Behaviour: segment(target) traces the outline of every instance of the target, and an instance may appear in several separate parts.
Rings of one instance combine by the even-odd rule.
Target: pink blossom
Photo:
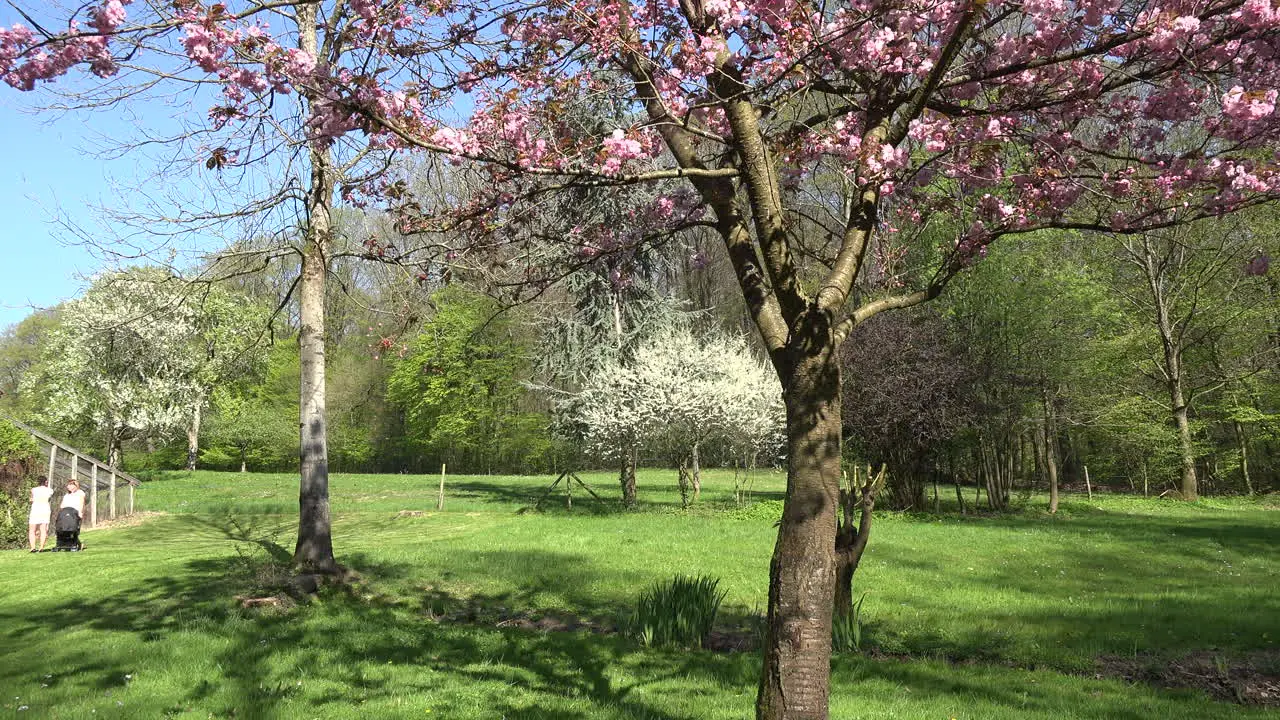
[[[441,146],[454,155],[466,155],[474,153],[477,149],[473,137],[468,132],[448,127],[440,127],[431,134],[430,141],[435,144]]]
[[[1235,85],[1222,97],[1223,115],[1234,119],[1248,121],[1261,119],[1273,114],[1276,108],[1277,93],[1274,89],[1256,92],[1245,92],[1241,86]]]
[[[112,33],[125,22],[126,14],[125,6],[133,0],[110,0],[92,11],[92,18],[89,24],[98,32],[104,34]]]
[[[614,130],[610,136],[603,141],[602,148],[606,159],[600,169],[606,174],[616,174],[626,160],[637,159],[645,157],[644,147],[640,142],[632,138],[627,137],[625,131],[619,128]]]
[[[300,81],[310,77],[316,69],[317,61],[313,55],[303,50],[295,48],[291,48],[286,51],[286,57],[283,69],[288,76],[296,81]]]

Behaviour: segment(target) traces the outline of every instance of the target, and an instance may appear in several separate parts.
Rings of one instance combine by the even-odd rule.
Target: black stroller
[[[55,521],[56,544],[52,551],[80,551],[82,547],[79,537],[81,522],[80,514],[72,507],[59,509]]]

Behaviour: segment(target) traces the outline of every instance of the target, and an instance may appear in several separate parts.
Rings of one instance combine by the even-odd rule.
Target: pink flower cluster
[[[109,38],[123,25],[127,14],[125,8],[133,0],[109,0],[89,11],[91,32],[81,31],[74,20],[70,21],[68,33],[38,47],[34,34],[22,24],[16,24],[7,29],[0,27],[0,74],[7,84],[19,90],[30,91],[41,81],[50,81],[64,74],[77,65],[88,63],[90,72],[99,77],[106,78],[116,74],[118,67],[109,50]]]
[[[644,146],[638,141],[627,136],[625,131],[619,128],[614,130],[610,136],[603,141],[602,148],[604,160],[600,167],[600,171],[608,176],[618,174],[625,162],[629,160],[647,158]]]

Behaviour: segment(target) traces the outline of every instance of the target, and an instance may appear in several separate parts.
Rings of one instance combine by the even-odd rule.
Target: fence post
[[[1089,473],[1088,470],[1087,465],[1083,466],[1084,474],[1088,496],[1088,498],[1091,502],[1092,498],[1092,491]]]
[[[111,472],[109,478],[109,497],[110,519],[114,520],[116,517],[116,476],[114,472]]]
[[[128,483],[129,493],[129,513],[131,516],[134,512],[134,486],[132,482]]]
[[[50,443],[50,448],[49,463],[47,477],[51,488],[56,487],[56,481],[54,477],[54,472],[56,461],[57,449],[57,445],[53,443]]]
[[[91,518],[91,527],[97,528],[97,472],[98,468],[96,463],[91,463],[91,477],[90,481],[91,487],[91,510],[90,514]],[[77,459],[77,467],[78,465],[78,457]]]
[[[442,511],[444,507],[444,494],[446,470],[446,464],[442,464],[441,471],[437,505],[437,511]]]

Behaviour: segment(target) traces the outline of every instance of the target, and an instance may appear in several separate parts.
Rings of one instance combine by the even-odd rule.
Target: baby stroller
[[[59,510],[55,520],[56,544],[52,551],[80,551],[82,547],[79,537],[81,522],[79,513],[74,508],[68,507]]]

